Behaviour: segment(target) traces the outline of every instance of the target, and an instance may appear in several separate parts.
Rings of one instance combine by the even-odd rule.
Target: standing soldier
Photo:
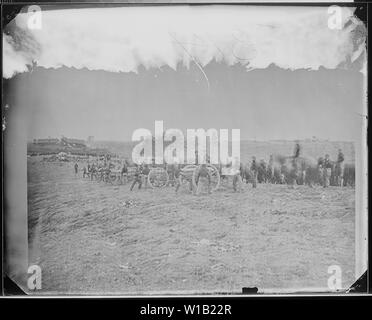
[[[245,176],[245,168],[242,162],[240,162],[240,166],[239,167],[241,179],[241,183],[243,183]]]
[[[138,183],[138,189],[141,189],[142,185],[142,166],[135,164],[136,168],[136,170],[134,174],[134,180],[130,188],[130,191],[132,191],[136,183]]]
[[[242,191],[242,181],[243,167],[239,159],[237,157],[234,160],[233,164],[232,162],[232,168],[231,172],[233,175],[233,188],[234,192],[236,192],[239,186],[239,191]]]
[[[124,159],[123,164],[121,171],[121,182],[122,184],[124,179],[126,184],[127,183],[128,175],[128,167],[126,159],[125,161]]]
[[[175,189],[176,193],[177,193],[181,185],[180,183],[180,179],[181,169],[179,164],[177,163],[176,162],[175,169],[175,173],[174,171],[175,179]],[[190,180],[190,190],[192,190],[192,180]]]
[[[273,155],[271,154],[269,159],[268,168],[268,179],[270,183],[274,183],[274,162]]]
[[[97,164],[95,163],[94,162],[91,166],[91,174],[90,176],[92,181],[94,176],[95,177],[97,178]]]
[[[298,174],[298,160],[300,156],[301,150],[300,144],[297,142],[296,142],[292,159],[292,169],[289,173],[290,183],[290,185],[293,189],[297,182]]]
[[[328,154],[326,154],[324,159],[323,166],[323,187],[325,188],[329,186],[330,184],[330,179],[331,175],[332,167],[331,161]]]
[[[338,150],[337,167],[337,184],[342,187],[344,184],[344,154],[343,154],[341,149]]]
[[[200,167],[195,178],[195,183],[197,187],[196,194],[199,194],[200,190],[201,182],[200,184],[202,178],[202,180],[207,180],[208,184],[208,193],[211,193],[211,189],[210,191],[211,185],[211,178],[210,173],[205,163],[200,166]]]
[[[296,142],[294,150],[294,158],[298,158],[300,156],[301,148],[299,143],[297,142]]]
[[[88,164],[87,168],[88,172],[88,177],[90,177],[91,181],[93,179],[92,177],[93,165],[89,164]]]
[[[76,162],[74,166],[75,175],[79,174],[78,173],[78,163]]]
[[[293,168],[294,166],[296,173],[298,168],[298,167],[297,163],[298,159],[300,156],[301,148],[299,143],[297,142],[295,145],[293,157]]]
[[[251,167],[250,167],[252,175],[253,182],[252,183],[252,187],[255,188],[257,187],[257,180],[258,170],[258,166],[256,161],[256,157],[254,156],[253,155],[252,160]]]
[[[149,168],[148,164],[144,164],[142,172],[142,177],[145,183],[145,188],[147,188],[148,182],[148,176],[150,172],[150,168]]]
[[[267,175],[266,177],[267,172],[267,168],[266,163],[264,159],[261,159],[259,163],[258,170],[258,182],[261,183],[266,183],[267,181]]]
[[[317,164],[318,166],[318,170],[317,183],[320,183],[318,184],[323,185],[323,178],[324,172],[323,174],[324,166],[324,159],[323,157],[319,157],[318,160]]]
[[[175,164],[173,163],[168,163],[170,164],[166,164],[165,169],[168,174],[169,178],[168,185],[174,186],[176,184],[175,177]]]
[[[251,175],[250,165],[248,161],[243,167],[243,179],[245,179],[245,183],[248,184],[250,182],[252,174]]]

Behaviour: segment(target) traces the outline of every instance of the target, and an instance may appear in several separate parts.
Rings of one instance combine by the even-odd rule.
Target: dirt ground
[[[185,187],[176,194],[172,188],[136,190],[129,191],[130,185],[114,186],[77,177],[73,174],[73,163],[43,162],[37,157],[28,158],[29,255],[30,264],[39,264],[42,270],[42,293],[77,294],[136,294],[167,292],[202,293],[230,292],[239,293],[242,287],[258,287],[261,292],[288,290],[295,291],[308,288],[326,290],[329,276],[327,272],[329,265],[340,265],[342,272],[342,284],[345,289],[354,282],[355,253],[355,190],[351,188],[332,187],[328,188],[300,186],[293,190],[284,185],[259,184],[256,190],[246,184],[242,193],[234,193],[231,186],[223,185],[220,190],[212,194],[191,195]]]

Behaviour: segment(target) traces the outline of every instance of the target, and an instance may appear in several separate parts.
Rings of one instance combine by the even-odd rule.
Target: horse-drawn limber
[[[162,166],[158,167],[155,166],[151,168],[149,173],[147,177],[149,185],[153,188],[159,188],[171,185],[173,186],[177,186],[177,190],[182,186],[187,185],[191,191],[196,191],[198,187],[198,174],[201,166],[195,165],[186,165],[181,167],[177,165],[171,165],[167,167]],[[210,190],[213,191],[217,190],[220,184],[220,177],[219,172],[216,167],[210,164],[206,164],[206,166],[210,180]]]
[[[179,186],[187,185],[190,191],[197,191],[199,186],[199,181],[200,177],[199,175],[201,168],[202,170],[202,165],[187,165],[180,170],[178,178],[178,182]],[[208,187],[210,192],[216,191],[219,187],[221,182],[219,170],[215,166],[211,164],[205,164],[207,170],[208,176],[208,184],[210,184]]]
[[[190,191],[195,192],[201,187],[199,180],[204,177],[200,177],[200,171],[203,165],[194,165],[176,166],[172,165],[166,166],[160,166],[155,165],[147,167],[147,173],[144,169],[140,171],[141,179],[147,184],[153,188],[162,188],[168,186],[176,186],[177,190],[186,185]],[[124,184],[135,179],[135,176],[138,169],[134,166],[130,166],[123,174],[122,170],[111,168],[94,168],[85,173],[84,176],[89,179],[112,184]],[[209,164],[205,164],[208,176],[206,177],[208,181],[208,190],[211,192],[215,191],[219,188],[221,180],[219,170],[213,165]]]

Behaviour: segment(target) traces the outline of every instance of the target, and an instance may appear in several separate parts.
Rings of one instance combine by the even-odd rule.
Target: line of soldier
[[[314,184],[319,184],[326,188],[331,185],[344,186],[348,184],[354,185],[355,173],[355,169],[351,167],[347,167],[346,182],[345,179],[345,168],[344,155],[341,149],[338,150],[337,161],[332,161],[328,154],[319,158],[316,167],[306,164],[300,156],[300,145],[296,144],[293,156],[287,157],[283,157],[279,167],[271,154],[268,165],[262,158],[259,163],[253,155],[251,163],[244,166],[241,165],[240,173],[243,181],[252,183],[253,188],[257,187],[257,183],[263,183],[286,184],[292,185],[297,184],[308,184],[312,186]]]
[[[94,177],[102,178],[100,179],[104,180],[108,180],[111,172],[111,169],[115,166],[110,162],[105,159],[103,162],[101,160],[100,162],[88,163],[86,167],[85,165],[82,169],[83,178],[87,177],[91,179],[92,181]],[[75,175],[79,174],[78,173],[78,165],[76,162],[74,166]]]
[[[286,184],[292,185],[297,184],[305,184],[306,179],[309,184],[316,183],[326,187],[332,184],[340,186],[346,185],[344,178],[345,172],[344,155],[341,149],[338,150],[337,161],[331,161],[328,154],[319,158],[316,168],[310,166],[304,167],[300,160],[301,146],[296,143],[293,155],[289,157],[285,157],[278,168],[277,162],[271,154],[268,165],[262,158],[259,163],[253,155],[251,162],[244,165],[241,163],[238,171],[233,177],[233,190],[237,191],[239,184],[244,182],[248,183],[251,182],[253,188],[257,188],[257,183],[263,183]],[[102,164],[94,163],[83,168],[83,177],[87,176],[93,179],[94,174],[101,174],[104,180],[110,175],[110,171],[113,166],[108,160]],[[150,172],[150,168],[148,164],[135,165],[134,179],[129,190],[133,191],[134,186],[138,185],[138,189],[142,189],[143,181],[147,187],[147,179]],[[180,186],[179,177],[181,170],[180,165],[176,164],[167,164],[163,166],[169,176],[169,180],[168,185],[174,186],[177,192]],[[202,165],[198,171],[195,181],[198,186],[201,177],[208,185],[208,192],[210,192],[211,183],[211,179],[206,165]],[[129,162],[124,160],[121,170],[121,179],[127,181],[128,179],[128,170]],[[348,173],[347,183],[353,185],[355,177],[355,171]],[[219,165],[219,172],[222,179],[227,178],[223,174],[222,169],[222,165]],[[77,162],[74,167],[76,175],[79,172]],[[192,181],[190,181],[190,190],[192,190]]]

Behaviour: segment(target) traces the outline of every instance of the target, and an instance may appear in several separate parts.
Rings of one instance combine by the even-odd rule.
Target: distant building
[[[66,146],[75,147],[86,147],[86,143],[85,140],[62,137],[61,139],[61,143]]]
[[[42,139],[34,139],[33,142],[34,144],[45,145],[55,145],[59,143],[59,139],[55,138],[44,138]]]

